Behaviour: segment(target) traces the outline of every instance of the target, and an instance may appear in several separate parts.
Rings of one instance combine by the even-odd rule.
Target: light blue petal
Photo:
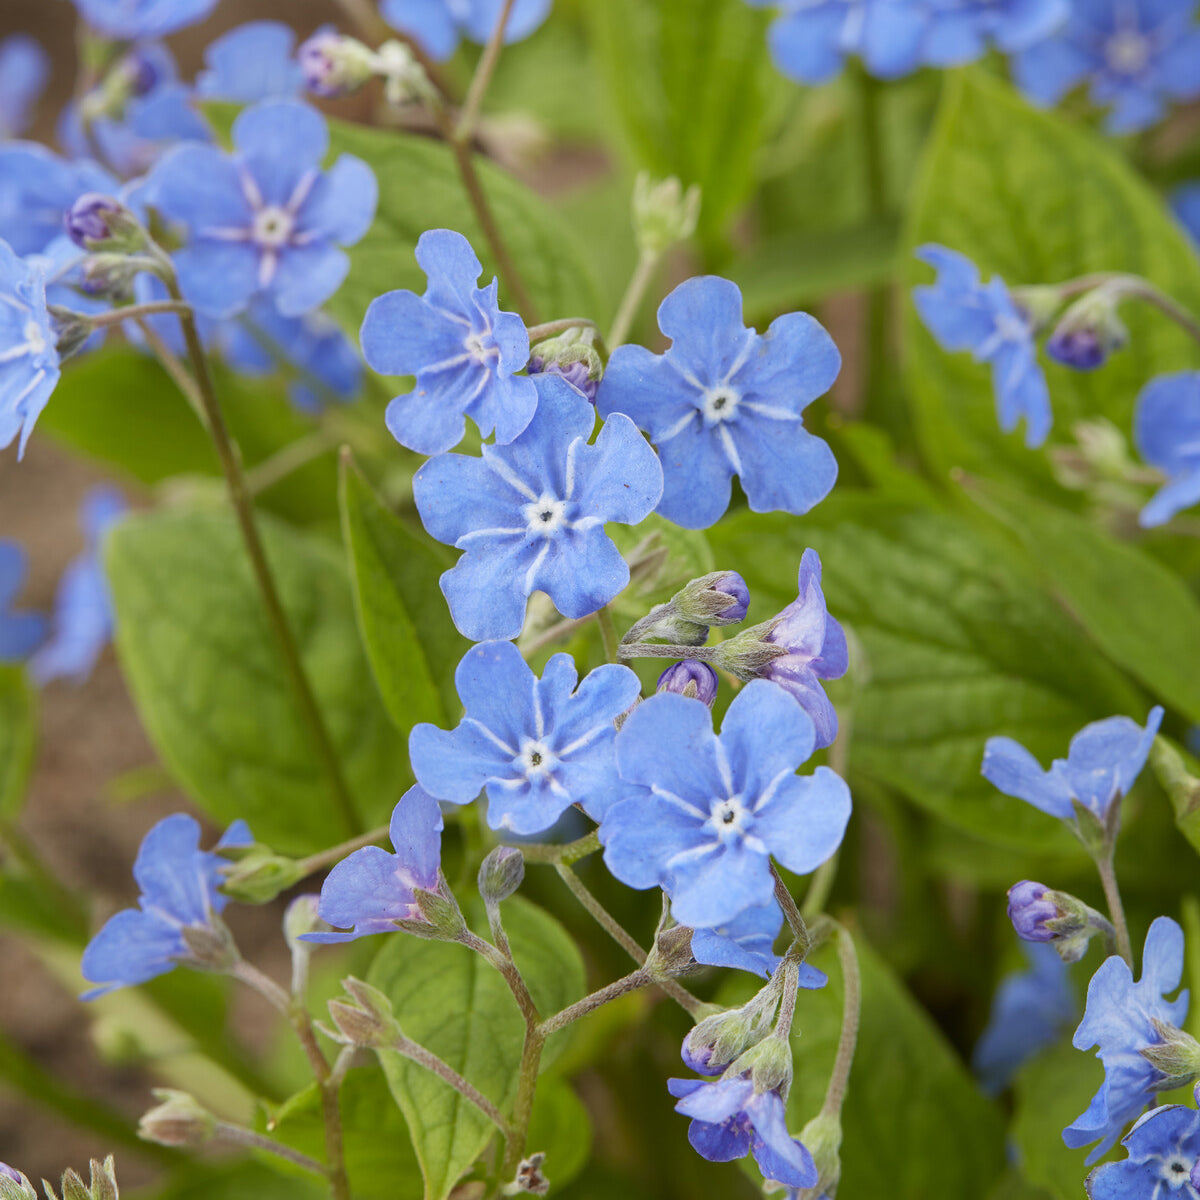
[[[779,687],[766,680],[753,680],[735,696],[723,720],[719,741],[738,789],[751,806],[769,789],[781,774],[793,775],[796,769],[811,756],[814,748],[813,724],[806,713]]]
[[[526,551],[532,560],[523,585],[527,595],[536,590],[545,592],[562,615],[571,619],[580,619],[598,611],[626,587],[630,577],[629,568],[620,552],[600,525],[580,532],[572,531],[569,537],[557,536],[549,539],[546,547],[530,546]]]
[[[700,821],[707,820],[709,802],[724,791],[711,715],[706,705],[697,700],[669,693],[660,693],[641,703],[623,724],[616,741],[618,764],[623,780],[647,787],[656,786],[704,809]]]
[[[422,233],[415,248],[415,258],[428,279],[428,288],[424,297],[434,306],[465,317],[474,308],[477,282],[482,272],[482,265],[466,237],[458,232],[446,229],[434,229]]]
[[[239,155],[243,156],[267,203],[285,204],[299,179],[307,172],[318,168],[329,151],[328,127],[322,115],[307,104],[285,100],[264,102],[242,110],[232,126],[232,142]]]
[[[709,840],[702,830],[697,819],[674,804],[651,795],[649,791],[630,786],[627,793],[618,798],[608,809],[599,830],[606,865],[615,878],[631,887],[642,889],[660,886],[664,879],[664,866],[674,855],[688,851]]]
[[[457,48],[459,33],[445,0],[380,0],[380,14],[392,27],[411,37],[436,61],[443,61],[451,56]]]
[[[768,803],[755,814],[754,831],[767,845],[772,855],[788,869],[798,874],[807,874],[830,858],[840,845],[851,813],[851,797],[847,784],[828,767],[821,766],[811,776],[789,777],[778,786]]]
[[[293,317],[303,315],[319,307],[332,297],[349,273],[350,261],[345,252],[327,243],[315,243],[310,245],[286,247],[280,255],[270,291],[281,314]]]
[[[425,528],[436,540],[452,546],[478,530],[514,528],[521,531],[513,540],[524,546],[525,520],[520,508],[527,500],[496,476],[481,459],[459,454],[440,454],[424,464],[413,478],[414,501]]]
[[[201,924],[207,921],[212,900],[210,883],[211,857],[199,849],[200,829],[198,822],[188,814],[173,814],[158,822],[143,838],[133,869],[133,874],[147,905],[163,910],[184,924]]]
[[[440,585],[450,608],[453,621],[461,633],[471,641],[518,638],[524,624],[527,593],[523,585],[532,555],[523,543],[510,546],[489,547],[487,554],[465,553],[455,567],[441,576]]]
[[[537,690],[534,673],[519,650],[510,641],[494,641],[474,646],[463,657],[455,670],[455,685],[469,720],[482,726],[516,753],[523,738],[536,735],[537,719],[535,704]],[[547,674],[553,670],[548,663]],[[554,656],[558,659],[570,656]]]
[[[1200,470],[1200,371],[1182,371],[1158,376],[1145,386],[1139,394],[1134,412],[1133,439],[1138,452],[1145,461],[1171,476],[1187,471]]]
[[[784,511],[799,515],[806,513],[827,496],[836,482],[838,467],[833,452],[825,441],[807,432],[798,421],[794,423],[767,420],[751,422],[740,420],[731,423],[731,433],[740,464],[739,476],[751,510],[755,512]]]
[[[773,895],[774,885],[767,855],[742,841],[729,843],[705,857],[689,860],[686,869],[670,870],[663,885],[671,899],[672,910],[680,923],[694,927],[716,926],[731,921],[748,908],[764,906]]]
[[[604,423],[592,446],[577,446],[574,460],[575,496],[583,516],[596,516],[604,520],[634,525],[651,513],[660,500],[663,489],[663,472],[657,455],[628,417],[617,412]]]
[[[1050,815],[1070,821],[1074,815],[1069,787],[1063,778],[1045,771],[1029,751],[1011,738],[993,737],[987,740],[981,771],[984,777],[1005,794],[1022,799]]]
[[[157,914],[136,909],[125,909],[109,919],[84,950],[80,966],[82,976],[90,982],[103,985],[84,994],[83,999],[92,1000],[120,986],[135,986],[174,969],[176,959],[186,956],[186,947],[178,928]]]
[[[613,350],[597,393],[596,404],[599,414],[605,418],[619,412],[627,415],[655,441],[677,427],[680,421],[698,410],[700,393],[673,368],[664,356],[656,356],[641,346],[626,344]]]
[[[210,43],[204,53],[207,69],[197,74],[195,85],[197,94],[227,100],[251,103],[267,99],[290,98],[302,95],[304,88],[303,72],[293,57],[296,35],[288,25],[278,21],[258,20],[236,27]]]
[[[719,443],[698,419],[668,441],[659,444],[658,451],[664,478],[663,495],[657,509],[660,515],[685,528],[702,529],[710,527],[724,514],[730,503],[733,468]]]
[[[782,74],[801,83],[815,86],[830,81],[839,74],[843,66],[843,52],[841,48],[841,33],[845,20],[845,5],[835,0],[831,3],[818,4],[801,12],[785,14],[773,23],[769,32],[769,43],[772,59]]]
[[[186,224],[195,235],[208,229],[248,229],[254,219],[235,165],[228,157],[214,147],[188,143],[176,147],[161,158],[154,168],[149,182],[153,192],[153,203],[169,220]]]
[[[739,366],[759,336],[744,325],[741,291],[735,283],[717,276],[697,276],[679,285],[662,301],[658,311],[658,323],[661,331],[673,342],[666,358],[677,370],[685,371],[704,388],[723,384]]]
[[[199,311],[216,318],[232,317],[245,308],[258,288],[258,252],[246,243],[223,243],[203,240],[186,247],[176,253],[174,260],[182,294]]]
[[[370,166],[355,156],[343,153],[316,183],[298,215],[299,228],[318,233],[346,247],[355,244],[369,231],[374,220],[378,201],[378,185],[375,173]]]
[[[409,754],[413,772],[422,787],[441,800],[457,804],[469,803],[477,798],[489,778],[508,775],[513,755],[503,753],[484,729],[472,722],[464,722],[452,731],[445,731],[427,723],[417,724],[410,733]]]

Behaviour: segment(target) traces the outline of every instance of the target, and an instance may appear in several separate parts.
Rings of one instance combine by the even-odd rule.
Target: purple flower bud
[[[1044,923],[1062,915],[1057,905],[1045,896],[1049,890],[1042,884],[1026,880],[1015,884],[1008,892],[1008,913],[1018,937],[1031,942],[1052,942],[1059,936]]]
[[[600,380],[592,377],[587,363],[577,360],[566,365],[552,360],[548,361],[536,356],[529,361],[527,370],[530,375],[545,373],[553,373],[562,376],[591,403],[595,404]]]
[[[137,97],[146,95],[156,87],[160,80],[160,64],[154,57],[134,48],[121,61],[117,69],[122,75],[130,96]]]
[[[115,198],[94,192],[88,192],[79,197],[65,214],[64,221],[67,233],[76,244],[85,249],[92,248],[91,244],[108,241],[112,236],[110,222],[125,211],[122,205]]]
[[[1060,328],[1047,341],[1045,347],[1047,354],[1056,361],[1077,370],[1088,371],[1103,365],[1107,358],[1110,347],[1104,344],[1096,330],[1085,328],[1064,330]]]
[[[370,49],[352,38],[341,35],[330,26],[317,31],[298,48],[297,56],[307,90],[319,97],[329,98],[347,95],[364,85],[373,73]]]
[[[20,1182],[22,1178],[21,1174],[7,1164],[0,1162],[0,1177],[8,1178],[16,1182]]]
[[[693,660],[683,660],[670,665],[660,676],[657,683],[657,692],[671,692],[699,699],[711,708],[715,700],[718,689],[718,678],[714,670],[706,664]]]
[[[685,1038],[681,1048],[681,1058],[686,1067],[697,1074],[709,1076],[715,1076],[722,1072],[725,1064],[714,1066],[712,1062],[715,1050],[714,1046],[710,1044],[701,1045],[695,1048],[691,1044],[689,1038]]]
[[[737,623],[743,621],[747,614],[750,598],[749,590],[743,578],[738,573],[730,571],[725,573],[712,582],[712,590],[722,592],[734,597],[735,602],[716,615],[720,623]]]

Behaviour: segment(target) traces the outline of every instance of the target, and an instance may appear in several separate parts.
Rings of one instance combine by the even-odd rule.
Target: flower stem
[[[807,954],[811,939],[805,922],[795,901],[779,873],[777,868],[772,860],[770,867],[774,882],[775,895],[794,936],[803,951],[802,958]]]
[[[625,342],[629,334],[643,299],[644,295],[652,280],[661,255],[643,251],[639,255],[639,259],[622,298],[606,341],[610,351]]]
[[[493,76],[503,45],[504,33],[510,20],[515,0],[504,0],[500,13],[479,61],[457,120],[455,128],[455,138],[465,144],[469,143],[474,131],[484,96]]]
[[[258,463],[246,472],[246,484],[250,495],[256,496],[289,476],[315,459],[335,449],[341,439],[327,430],[320,429],[287,444],[274,454]]]
[[[773,1035],[786,1042],[788,1040],[794,1019],[798,987],[798,967],[795,959],[786,959],[783,965],[783,974],[780,1006]]]
[[[861,1008],[861,978],[856,950],[851,936],[844,926],[837,925],[837,951],[843,978],[844,991],[843,1018],[835,1062],[821,1110],[824,1115],[839,1116],[844,1100],[856,1047]]]
[[[189,309],[179,314],[199,398],[213,442],[226,477],[227,485],[269,624],[275,636],[303,723],[307,726],[316,756],[329,784],[337,812],[349,832],[357,832],[361,825],[335,749],[321,714],[280,599],[258,529],[253,504],[240,463],[240,454],[227,429],[192,314]],[[172,278],[166,283],[172,298],[181,302],[177,281]]]
[[[383,842],[389,835],[389,826],[378,827],[352,839],[297,861],[297,866],[303,873],[303,877],[313,874],[327,867],[334,865],[350,854],[367,846]]]
[[[579,860],[600,849],[598,831],[593,831],[574,841],[558,845],[548,844],[523,844],[519,847],[525,860],[529,862],[570,865]]]
[[[209,432],[209,424],[203,401],[195,382],[177,357],[148,322],[140,319],[135,320],[144,338],[195,414],[205,432]]]
[[[1108,852],[1097,856],[1096,863],[1116,937],[1117,950],[1132,971],[1134,967],[1132,949],[1127,922],[1115,872],[1113,847],[1109,846]]]
[[[423,1046],[402,1035],[388,1048],[435,1074],[481,1111],[507,1139],[511,1132],[510,1125],[496,1106],[468,1081],[439,1057]]]
[[[545,1037],[539,1024],[529,1024],[526,1029],[519,1072],[517,1095],[514,1104],[513,1120],[506,1143],[500,1177],[502,1181],[512,1181],[524,1155],[540,1063]]]
[[[710,663],[718,661],[718,647],[691,646],[663,643],[637,643],[620,645],[616,651],[620,659],[641,658],[675,658],[690,659],[701,662]]]
[[[217,1123],[213,1132],[213,1139],[224,1144],[260,1150],[274,1155],[324,1178],[329,1178],[325,1166],[308,1156],[245,1127],[222,1121]]]
[[[606,660],[610,664],[618,663],[618,641],[611,612],[607,605],[596,611],[595,616],[599,627]]]
[[[594,992],[550,1017],[541,1024],[542,1036],[547,1036],[563,1028],[600,1007],[631,992],[653,984],[656,980],[646,968],[640,967],[628,975]]]
[[[182,301],[169,300],[152,302],[115,308],[107,311],[92,315],[87,318],[90,325],[96,328],[103,328],[119,324],[124,321],[131,319],[139,321],[150,316],[164,314],[191,314],[191,306]]]
[[[528,1026],[540,1024],[540,1015],[519,969],[513,960],[467,929],[457,940],[482,956],[501,973],[509,987]]]

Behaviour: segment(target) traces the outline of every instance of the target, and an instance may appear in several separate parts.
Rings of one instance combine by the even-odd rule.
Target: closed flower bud
[[[457,902],[443,879],[439,877],[437,892],[418,888],[414,889],[415,904],[421,915],[421,920],[403,921],[396,922],[400,928],[413,932],[419,931],[411,927],[428,926],[428,932],[421,931],[422,936],[445,940],[458,940],[466,930],[466,925]]]
[[[146,263],[123,253],[105,251],[88,255],[81,264],[81,288],[87,295],[122,301],[128,300],[132,294],[133,281],[137,275],[145,269]]]
[[[1064,301],[1060,287],[1053,285],[1030,285],[1011,289],[1011,298],[1022,314],[1026,317],[1033,332],[1039,332],[1046,327],[1062,307]]]
[[[818,1183],[811,1188],[798,1193],[799,1200],[815,1200],[822,1195],[833,1196],[840,1178],[840,1148],[843,1136],[840,1118],[837,1114],[821,1112],[806,1124],[799,1136],[799,1140],[808,1150],[819,1173]]]
[[[660,676],[657,682],[657,692],[670,692],[698,699],[711,708],[716,698],[718,690],[718,678],[714,670],[706,664],[693,660],[683,660],[670,665]]]
[[[1008,913],[1018,937],[1026,941],[1051,943],[1065,963],[1073,963],[1082,957],[1091,938],[1100,932],[1110,939],[1114,936],[1112,926],[1104,916],[1068,893],[1050,890],[1043,885],[1032,881],[1021,881],[1009,890]]]
[[[737,678],[747,681],[761,677],[766,667],[777,659],[788,654],[787,646],[765,640],[779,622],[772,620],[746,629],[715,647],[712,661],[717,667],[728,671]]]
[[[264,904],[274,900],[280,893],[297,884],[305,872],[297,861],[276,854],[268,847],[256,844],[238,855],[235,861],[223,871],[222,892],[236,901],[253,904]]]
[[[673,599],[675,610],[683,619],[707,626],[739,623],[745,619],[750,598],[747,586],[740,575],[731,571],[718,571],[690,581]]]
[[[114,197],[90,191],[79,197],[66,212],[64,222],[67,233],[76,244],[85,249],[115,251],[129,253],[143,249],[146,244],[145,232],[137,218],[127,207]]]
[[[56,339],[55,349],[61,361],[69,357],[80,349],[95,331],[95,324],[87,315],[52,304],[48,309]]]
[[[393,1045],[404,1035],[394,1017],[391,1001],[383,992],[354,977],[349,977],[341,982],[346,993],[346,998],[328,1002],[328,1011],[341,1040],[348,1044],[368,1048],[385,1048]]]
[[[289,903],[283,918],[283,930],[286,941],[294,953],[299,949],[308,947],[310,943],[299,941],[305,934],[327,931],[332,927],[320,917],[318,912],[320,898],[318,894],[306,893],[296,897]]]
[[[307,90],[319,97],[329,98],[347,95],[363,86],[374,74],[374,56],[370,48],[353,38],[341,35],[334,29],[327,27],[319,30],[300,45],[297,55]]]
[[[793,1077],[793,1062],[790,1044],[786,1038],[771,1036],[763,1039],[740,1055],[730,1069],[731,1074],[751,1074],[756,1093],[775,1091],[786,1094]]]
[[[696,228],[700,211],[701,195],[699,186],[694,184],[684,191],[679,178],[673,177],[654,183],[648,173],[642,172],[636,178],[632,205],[634,230],[641,254],[659,256],[672,246],[690,237]]]
[[[478,883],[480,894],[486,904],[497,904],[509,898],[519,887],[525,875],[524,859],[520,850],[514,847],[500,846],[492,850],[483,861],[478,876]]]
[[[172,1089],[155,1089],[153,1093],[159,1104],[144,1114],[139,1122],[138,1133],[142,1139],[162,1145],[183,1148],[197,1148],[213,1139],[217,1126],[217,1118],[202,1106],[188,1093]]]
[[[603,363],[593,344],[595,333],[594,328],[577,326],[568,329],[556,336],[537,343],[532,348],[527,370],[529,374],[556,373],[563,377],[593,404],[603,375]]]
[[[90,1185],[85,1186],[79,1174],[71,1168],[63,1174],[61,1181],[62,1200],[118,1200],[118,1192],[115,1176],[115,1166],[113,1157],[109,1156],[103,1163],[98,1160],[90,1160]],[[51,1186],[43,1180],[43,1184],[48,1200],[58,1200]],[[5,1195],[0,1189],[0,1197]],[[4,1185],[0,1179],[0,1188]]]
[[[1065,915],[1050,897],[1054,894],[1042,884],[1026,880],[1013,885],[1008,892],[1008,913],[1018,937],[1029,942],[1051,942],[1059,935],[1047,923],[1061,918]]]
[[[1140,1048],[1140,1053],[1161,1075],[1151,1086],[1153,1091],[1160,1092],[1194,1084],[1200,1077],[1200,1042],[1184,1031],[1153,1017],[1150,1022],[1160,1040],[1154,1044]]]
[[[1068,308],[1046,343],[1046,352],[1053,359],[1077,370],[1088,371],[1101,366],[1112,352],[1121,348],[1128,342],[1128,331],[1117,315],[1117,304],[1120,297],[1119,290],[1101,286],[1083,296]]]
[[[37,1200],[36,1191],[25,1176],[6,1164],[0,1162],[0,1200]]]
[[[427,102],[437,99],[437,94],[423,67],[407,44],[398,40],[391,40],[382,44],[374,54],[372,64],[374,71],[385,79],[385,97],[388,103],[398,107],[413,103]]]
[[[774,1003],[764,1006],[752,1002],[744,1007],[714,1014],[703,1019],[686,1035],[681,1050],[681,1058],[688,1067],[699,1074],[718,1075],[747,1050],[758,1043],[766,1034],[775,1011]]]
[[[696,965],[691,952],[692,930],[686,926],[676,925],[659,932],[656,936],[654,945],[646,961],[646,968],[656,979],[669,979],[686,972]]]

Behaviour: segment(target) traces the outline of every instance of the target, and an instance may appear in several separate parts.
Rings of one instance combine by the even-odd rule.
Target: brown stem
[[[515,999],[528,1026],[540,1023],[540,1015],[518,967],[513,960],[467,929],[457,940],[482,956],[502,974]]]

